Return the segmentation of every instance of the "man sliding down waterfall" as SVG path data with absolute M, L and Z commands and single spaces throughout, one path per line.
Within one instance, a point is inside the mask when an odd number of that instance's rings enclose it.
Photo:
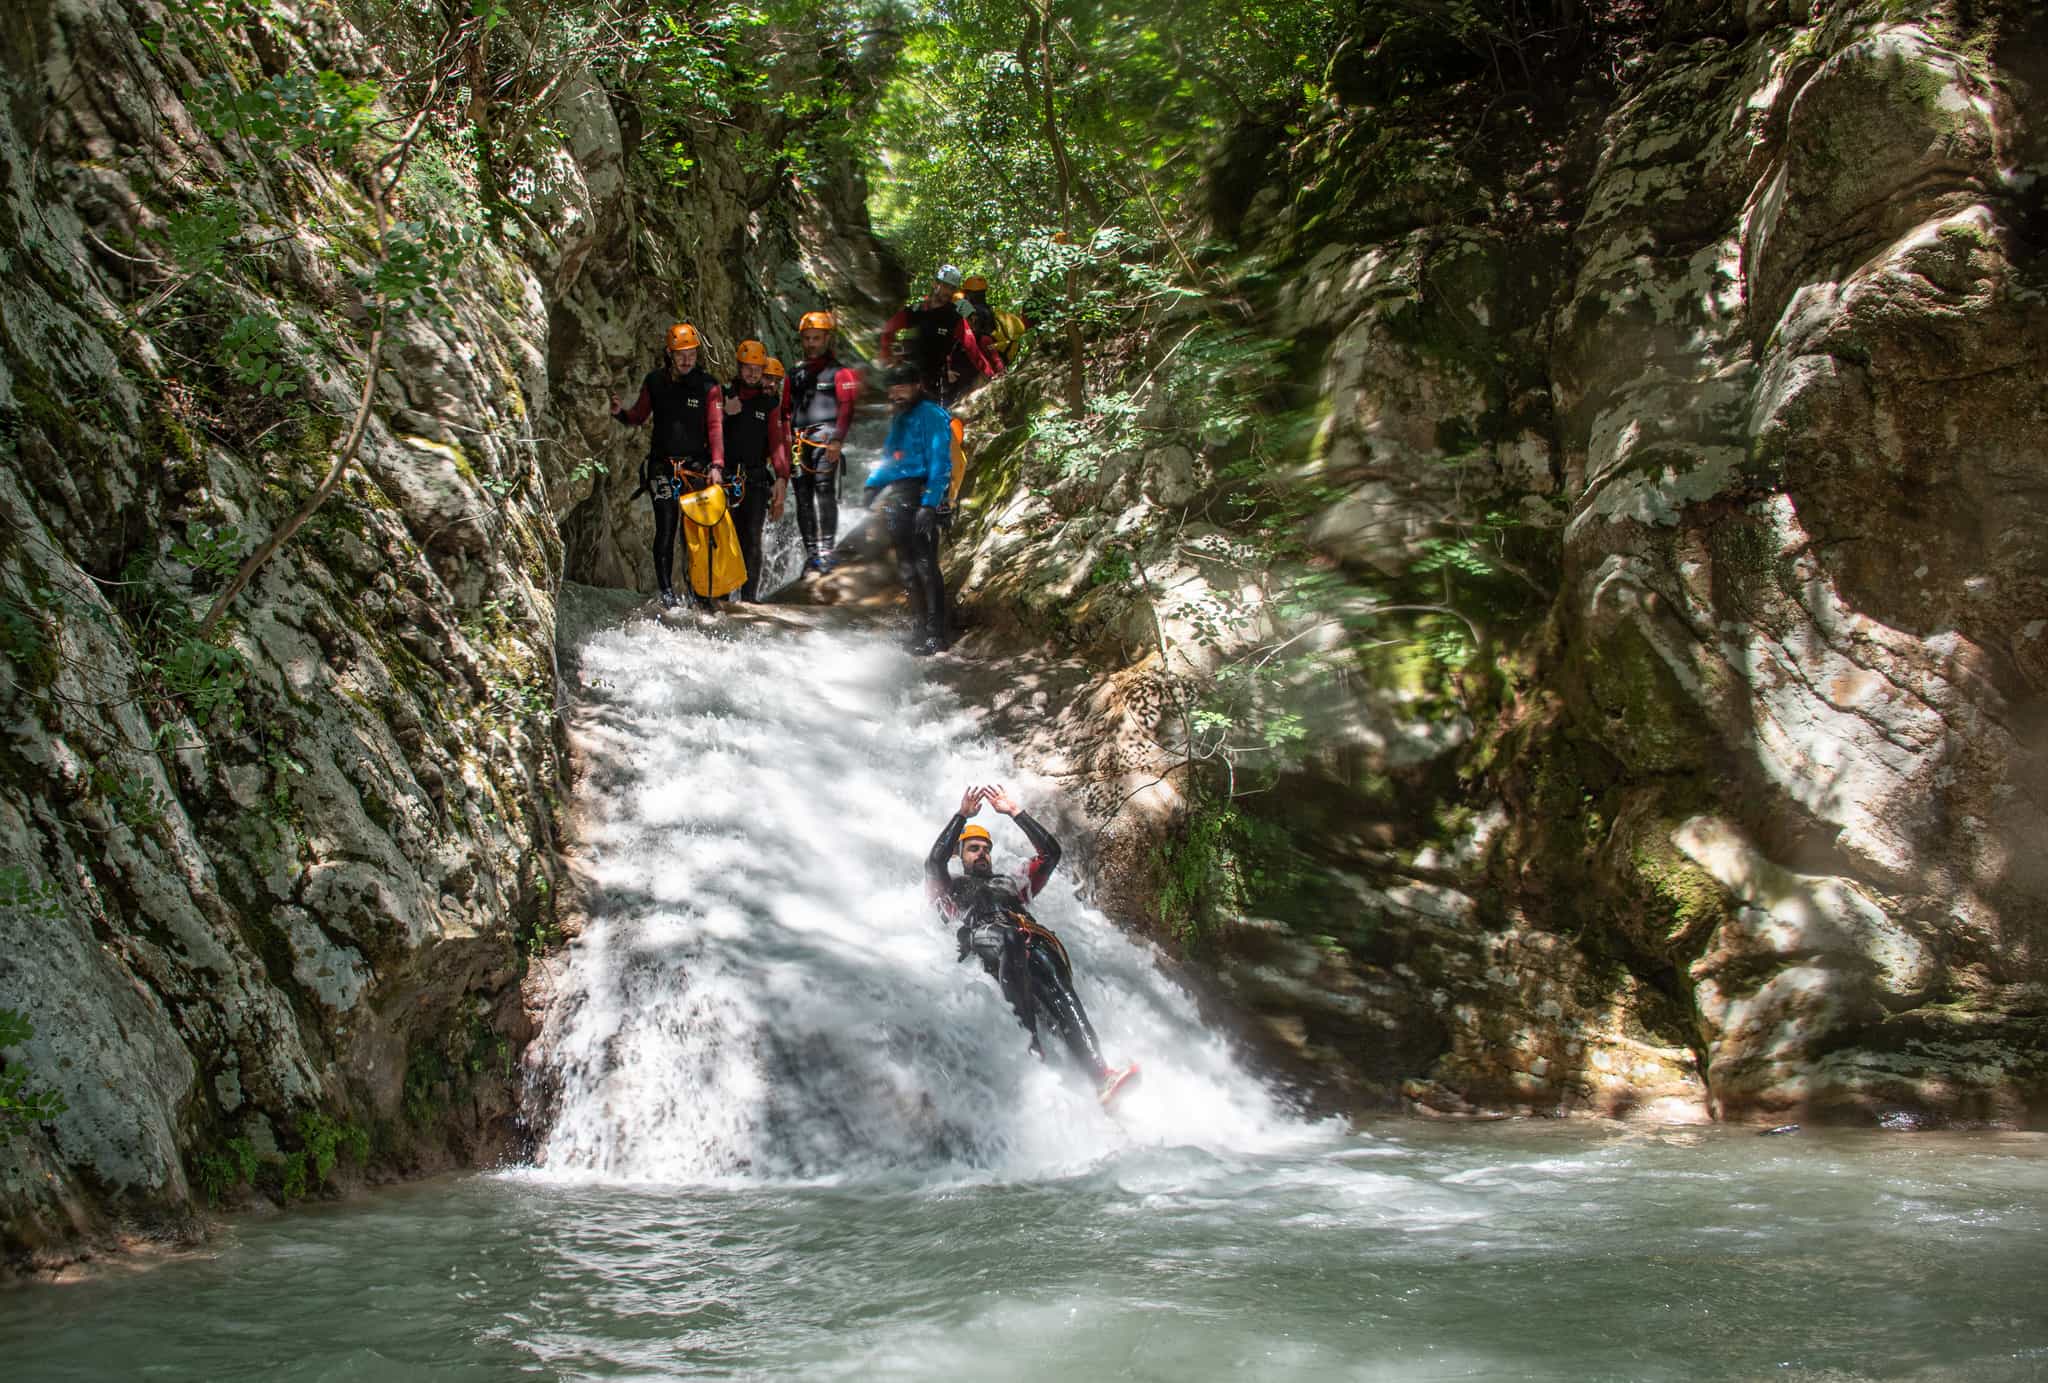
M 969 787 L 958 811 L 939 836 L 926 860 L 927 891 L 943 917 L 957 925 L 960 961 L 976 953 L 1031 1036 L 1030 1050 L 1042 1057 L 1037 1016 L 1043 1010 L 1077 1062 L 1098 1084 L 1100 1101 L 1106 1108 L 1139 1075 L 1136 1062 L 1114 1071 L 1103 1061 L 1094 1030 L 1074 989 L 1069 959 L 1058 938 L 1033 918 L 1024 905 L 1041 891 L 1061 858 L 1060 846 L 1047 830 L 1015 805 L 1001 785 Z M 967 824 L 985 802 L 1022 829 L 1037 853 L 1018 875 L 997 875 L 993 868 L 991 835 L 983 826 Z M 950 871 L 950 859 L 958 853 L 964 873 L 955 877 Z

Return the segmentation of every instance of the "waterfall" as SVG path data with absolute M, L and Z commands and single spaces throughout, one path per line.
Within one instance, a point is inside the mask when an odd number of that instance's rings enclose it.
M 1005 781 L 1028 811 L 1050 821 L 1056 785 L 1019 775 L 948 690 L 929 682 L 891 634 L 827 611 L 763 606 L 712 627 L 650 619 L 629 597 L 571 588 L 563 601 L 570 732 L 578 764 L 575 860 L 588 925 L 569 949 L 541 1041 L 555 1111 L 539 1157 L 544 1170 L 651 1181 L 1044 1175 L 1091 1164 L 1130 1144 L 1256 1149 L 1299 1132 L 1140 946 L 1076 899 L 1071 880 L 1058 874 L 1033 910 L 1068 946 L 1080 992 L 1111 1063 L 1139 1060 L 1145 1075 L 1110 1118 L 1049 1032 L 1042 1062 L 978 961 L 957 962 L 955 938 L 923 895 L 922 859 L 970 783 Z M 1030 849 L 1014 824 L 984 809 L 1001 868 L 1017 868 Z

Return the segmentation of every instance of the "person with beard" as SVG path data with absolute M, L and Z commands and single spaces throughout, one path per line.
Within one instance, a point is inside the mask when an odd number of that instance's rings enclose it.
M 938 837 L 925 861 L 928 894 L 944 919 L 955 924 L 961 962 L 977 955 L 1031 1037 L 1030 1050 L 1043 1057 L 1039 1031 L 1041 1013 L 1061 1038 L 1076 1064 L 1097 1084 L 1099 1100 L 1107 1107 L 1138 1073 L 1136 1062 L 1114 1070 L 1102 1059 L 1099 1042 L 1074 987 L 1070 961 L 1059 937 L 1036 921 L 1025 905 L 1042 891 L 1061 858 L 1060 846 L 1048 830 L 1017 806 L 1001 785 L 969 787 L 957 812 Z M 984 803 L 1016 822 L 1036 852 L 1019 874 L 998 874 L 993 866 L 992 839 L 986 828 L 969 823 Z M 949 862 L 957 853 L 963 873 L 952 875 Z
M 784 383 L 781 414 L 794 446 L 792 470 L 799 528 L 806 548 L 805 573 L 828 573 L 832 568 L 838 516 L 838 485 L 843 466 L 843 446 L 851 427 L 861 385 L 860 371 L 837 360 L 832 348 L 836 320 L 830 311 L 812 311 L 800 318 L 799 333 L 805 357 Z
M 629 498 L 651 495 L 654 521 L 653 559 L 661 603 L 671 609 L 680 603 L 672 585 L 673 554 L 680 521 L 679 496 L 685 491 L 723 483 L 722 395 L 718 382 L 698 365 L 701 338 L 693 326 L 679 322 L 668 329 L 663 362 L 645 377 L 639 396 L 630 409 L 622 408 L 618 394 L 610 394 L 611 415 L 622 425 L 636 427 L 653 418 L 649 450 L 641 468 L 639 485 Z
M 894 417 L 882 450 L 882 462 L 867 479 L 862 502 L 871 508 L 879 495 L 880 515 L 894 545 L 898 568 L 912 612 L 911 650 L 920 656 L 943 652 L 949 641 L 947 595 L 937 553 L 942 513 L 952 500 L 955 450 L 953 420 L 945 408 L 924 395 L 921 375 L 914 366 L 898 365 L 887 376 L 887 391 Z

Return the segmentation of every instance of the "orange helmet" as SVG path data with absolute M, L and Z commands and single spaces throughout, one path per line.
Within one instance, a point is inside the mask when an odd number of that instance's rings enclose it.
M 765 377 L 773 379 L 780 379 L 785 377 L 786 371 L 781 361 L 774 357 L 768 357 L 763 366 Z
M 763 344 L 757 340 L 750 339 L 740 342 L 736 352 L 738 364 L 764 365 L 768 358 Z
M 966 279 L 963 285 L 963 289 L 968 292 L 985 292 L 989 286 L 984 276 L 975 275 Z
M 834 331 L 836 326 L 833 314 L 829 311 L 820 310 L 806 313 L 800 320 L 799 330 L 815 330 Z
M 970 823 L 963 827 L 958 838 L 959 843 L 962 847 L 969 839 L 978 839 L 992 843 L 992 838 L 990 832 L 979 824 Z
M 699 334 L 692 325 L 685 323 L 676 323 L 669 328 L 666 340 L 666 350 L 698 349 L 701 345 Z
M 1062 231 L 1055 234 L 1053 238 L 1053 243 L 1064 245 L 1071 243 L 1071 238 L 1068 232 Z

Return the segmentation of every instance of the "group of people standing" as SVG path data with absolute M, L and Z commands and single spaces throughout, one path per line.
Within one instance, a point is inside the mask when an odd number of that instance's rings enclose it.
M 631 408 L 611 395 L 612 417 L 626 426 L 653 425 L 637 491 L 653 497 L 655 573 L 664 607 L 683 602 L 673 585 L 673 556 L 679 526 L 692 497 L 724 488 L 746 569 L 738 599 L 757 600 L 764 522 L 783 513 L 788 493 L 794 489 L 808 572 L 830 571 L 837 527 L 837 488 L 863 378 L 834 355 L 835 318 L 816 310 L 799 321 L 804 360 L 789 372 L 755 339 L 739 343 L 735 376 L 722 384 L 700 366 L 701 338 L 693 326 L 678 323 L 668 330 L 663 364 L 648 373 Z M 948 601 L 938 558 L 939 534 L 948 526 L 964 469 L 962 426 L 950 407 L 1003 369 L 1023 326 L 997 322 L 986 304 L 986 283 L 941 266 L 924 300 L 892 316 L 880 339 L 892 419 L 879 463 L 866 480 L 862 503 L 876 509 L 890 537 L 913 616 L 912 651 L 939 653 L 949 642 Z M 928 893 L 943 918 L 955 925 L 959 959 L 979 958 L 1042 1055 L 1041 1028 L 1057 1034 L 1106 1107 L 1137 1079 L 1138 1066 L 1109 1067 L 1077 992 L 1065 946 L 1027 910 L 1061 859 L 1059 843 L 999 786 L 971 786 L 925 860 Z M 1017 823 L 1036 852 L 1020 873 L 998 875 L 993 868 L 991 832 L 971 820 L 985 803 Z M 689 600 L 709 601 L 686 579 Z
M 713 487 L 724 489 L 746 578 L 733 595 L 747 603 L 759 599 L 764 526 L 781 515 L 793 490 L 806 557 L 804 573 L 826 573 L 833 567 L 844 446 L 863 387 L 862 374 L 833 352 L 837 322 L 830 311 L 812 311 L 798 323 L 804 359 L 791 371 L 752 338 L 738 345 L 736 376 L 723 384 L 701 366 L 702 338 L 693 326 L 679 322 L 668 330 L 663 362 L 647 374 L 632 406 L 611 395 L 611 416 L 625 426 L 653 425 L 635 496 L 650 495 L 654 519 L 653 561 L 662 605 L 710 605 L 710 597 L 687 580 L 680 595 L 674 584 L 674 550 L 690 497 Z M 944 264 L 923 300 L 898 312 L 883 328 L 880 358 L 893 363 L 885 379 L 894 417 L 880 465 L 868 479 L 863 502 L 878 498 L 913 612 L 913 652 L 936 653 L 948 644 L 947 600 L 938 562 L 938 534 L 949 522 L 964 468 L 963 427 L 949 408 L 1002 370 L 1024 327 L 987 306 L 985 282 Z
M 722 384 L 700 364 L 702 339 L 694 327 L 681 322 L 668 328 L 663 363 L 647 374 L 635 403 L 625 408 L 615 393 L 610 398 L 612 417 L 625 426 L 653 425 L 634 496 L 650 495 L 654 519 L 653 563 L 661 602 L 670 609 L 682 603 L 672 576 L 682 497 L 709 487 L 726 488 L 746 576 L 737 598 L 750 602 L 758 599 L 765 520 L 782 515 L 790 489 L 796 493 L 799 523 L 809 555 L 807 570 L 826 571 L 836 534 L 838 468 L 860 390 L 859 372 L 838 362 L 831 347 L 836 324 L 831 313 L 808 312 L 799 324 L 805 359 L 791 372 L 756 339 L 739 343 L 735 378 Z M 708 599 L 684 583 L 693 603 Z

